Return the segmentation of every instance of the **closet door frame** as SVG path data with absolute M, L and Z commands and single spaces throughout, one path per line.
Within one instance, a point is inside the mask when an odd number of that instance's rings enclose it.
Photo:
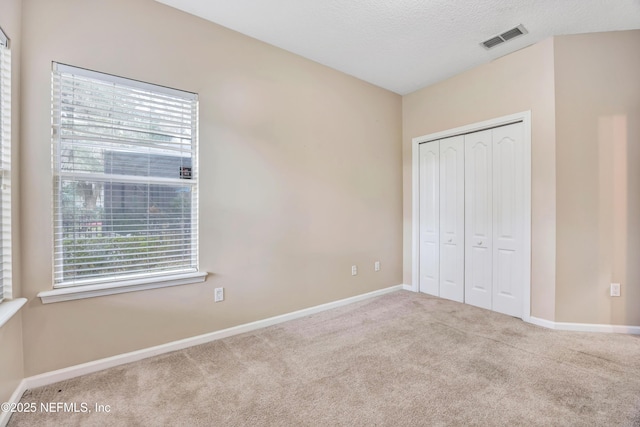
M 523 122 L 524 140 L 524 158 L 523 163 L 524 181 L 524 227 L 523 234 L 524 246 L 523 250 L 524 265 L 522 270 L 523 296 L 522 319 L 528 321 L 531 316 L 531 111 L 526 111 L 518 113 L 439 132 L 412 138 L 412 287 L 413 292 L 419 292 L 420 265 L 419 206 L 420 202 L 419 173 L 419 148 L 420 144 L 451 137 L 489 129 L 519 122 Z

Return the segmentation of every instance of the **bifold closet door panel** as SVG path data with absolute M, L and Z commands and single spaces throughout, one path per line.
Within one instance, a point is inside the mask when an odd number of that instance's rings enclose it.
M 419 291 L 437 296 L 439 295 L 439 270 L 440 266 L 439 247 L 439 202 L 440 196 L 439 185 L 439 141 L 435 141 L 427 143 L 420 144 L 419 149 L 419 229 L 420 235 L 419 258 Z
M 492 230 L 493 214 L 492 191 L 492 130 L 487 130 L 465 135 L 465 302 L 472 305 L 488 309 L 492 309 L 492 295 L 493 289 L 492 276 L 493 234 Z
M 464 151 L 464 136 L 458 136 L 440 140 L 440 280 L 440 288 L 439 293 L 441 297 L 460 302 L 464 302 Z
M 525 183 L 524 168 L 524 129 L 522 122 L 493 129 L 493 215 L 494 219 L 493 234 L 493 310 L 513 316 L 522 317 L 522 312 L 524 280 L 523 276 L 524 258 L 524 221 L 525 217 L 524 206 L 524 187 Z

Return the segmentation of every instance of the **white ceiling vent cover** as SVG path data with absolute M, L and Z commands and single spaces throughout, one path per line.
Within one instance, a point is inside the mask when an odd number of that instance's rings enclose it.
M 529 33 L 522 24 L 505 32 L 501 34 L 493 37 L 481 43 L 480 44 L 487 50 L 492 48 L 507 41 L 520 36 Z

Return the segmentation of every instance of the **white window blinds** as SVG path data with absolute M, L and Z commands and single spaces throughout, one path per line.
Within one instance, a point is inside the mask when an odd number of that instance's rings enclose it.
M 54 186 L 54 288 L 119 281 L 137 278 L 197 271 L 198 239 L 197 225 L 198 219 L 197 129 L 198 107 L 197 95 L 190 93 L 54 63 L 52 75 L 52 126 Z
M 0 240 L 0 300 L 12 298 L 11 290 L 12 276 L 11 235 L 11 55 L 8 45 L 8 40 L 0 29 Z

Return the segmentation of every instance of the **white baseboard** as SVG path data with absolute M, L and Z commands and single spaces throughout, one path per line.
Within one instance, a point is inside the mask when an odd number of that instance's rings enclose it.
M 265 319 L 225 329 L 144 349 L 97 360 L 29 377 L 23 380 L 24 386 L 17 399 L 19 400 L 25 390 L 51 384 L 109 368 L 137 361 L 158 355 L 206 343 L 263 328 L 314 314 L 331 309 L 343 306 L 403 289 L 403 285 L 394 286 L 340 300 L 312 307 Z
M 545 319 L 533 317 L 532 316 L 528 317 L 525 316 L 523 319 L 525 322 L 550 329 L 557 329 L 556 326 L 556 322 Z
M 531 317 L 525 321 L 533 324 L 551 329 L 580 332 L 593 332 L 618 333 L 640 335 L 640 326 L 617 325 L 605 324 L 590 324 L 580 323 L 560 322 L 556 322 L 534 317 Z
M 403 284 L 401 285 L 403 290 L 412 291 L 414 291 L 413 286 L 411 285 Z
M 23 378 L 10 398 L 7 402 L 10 403 L 18 403 L 26 390 L 27 390 L 26 382 Z M 5 412 L 0 410 L 0 427 L 4 427 L 7 425 L 12 414 L 11 412 Z

